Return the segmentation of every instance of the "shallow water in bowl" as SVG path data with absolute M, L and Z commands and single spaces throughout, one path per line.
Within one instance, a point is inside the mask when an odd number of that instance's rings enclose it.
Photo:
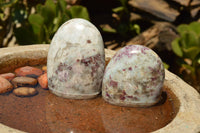
M 178 110 L 175 105 L 173 101 L 177 101 L 175 96 L 168 88 L 164 88 L 162 95 L 162 100 L 157 105 L 147 108 L 137 108 L 123 107 L 111 105 L 104 101 L 100 95 L 96 98 L 88 100 L 76 100 L 66 99 L 58 97 L 53 94 L 48 90 L 43 90 L 39 85 L 35 88 L 39 91 L 38 95 L 31 97 L 17 97 L 12 93 L 8 93 L 0 96 L 0 122 L 8 126 L 24 131 L 31 133 L 80 133 L 91 132 L 98 133 L 107 132 L 105 133 L 127 132 L 125 133 L 132 132 L 137 133 L 154 131 L 163 127 L 172 121 L 176 114 Z

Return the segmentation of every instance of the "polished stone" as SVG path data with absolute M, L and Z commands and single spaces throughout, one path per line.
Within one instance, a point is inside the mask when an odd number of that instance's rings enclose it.
M 104 47 L 102 38 L 100 33 L 95 26 L 88 21 L 83 19 L 71 19 L 65 23 L 60 27 L 55 35 L 52 40 L 49 50 L 48 54 L 47 65 L 48 85 L 50 90 L 55 94 L 62 97 L 68 98 L 79 99 L 83 99 L 92 98 L 99 94 L 101 90 L 101 85 L 104 71 L 105 63 Z
M 114 56 L 109 63 L 106 68 L 103 80 L 103 87 L 102 94 L 104 99 L 110 103 L 122 106 L 131 106 L 135 107 L 139 106 L 143 107 L 146 106 L 150 106 L 156 103 L 160 100 L 160 97 L 162 90 L 165 74 L 163 65 L 161 60 L 155 52 L 148 48 L 140 45 L 130 45 L 123 48 L 119 51 Z

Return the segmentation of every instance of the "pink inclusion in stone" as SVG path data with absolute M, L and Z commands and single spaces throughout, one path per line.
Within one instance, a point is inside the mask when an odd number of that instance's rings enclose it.
M 125 47 L 124 46 L 124 50 L 123 48 L 120 52 L 119 51 L 117 55 L 116 53 L 114 57 L 112 57 L 116 60 L 114 60 L 115 62 L 121 59 L 122 57 L 127 56 L 129 58 L 130 58 L 134 55 L 137 55 L 137 53 L 141 53 L 146 54 L 146 50 L 150 50 L 150 49 L 146 47 L 142 47 L 137 45 L 129 45 Z

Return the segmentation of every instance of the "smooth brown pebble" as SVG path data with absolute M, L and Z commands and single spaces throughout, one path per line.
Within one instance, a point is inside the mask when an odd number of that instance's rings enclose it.
M 16 96 L 24 97 L 33 96 L 37 94 L 38 92 L 35 88 L 27 87 L 21 87 L 14 89 L 13 92 Z
M 12 81 L 13 84 L 15 88 L 19 87 L 20 86 L 33 86 L 37 84 L 37 79 L 29 77 L 15 77 Z
M 0 76 L 10 81 L 14 78 L 15 78 L 15 74 L 13 73 L 2 73 L 4 74 L 0 74 Z
M 8 92 L 12 90 L 13 88 L 12 84 L 6 79 L 0 76 L 0 94 Z
M 47 66 L 43 66 L 42 69 L 44 72 L 47 72 Z
M 43 72 L 41 69 L 34 67 L 28 66 L 24 66 L 26 67 L 21 67 L 16 69 L 15 72 L 17 76 L 24 76 L 36 78 L 44 73 Z
M 44 74 L 39 77 L 38 78 L 38 82 L 43 89 L 48 89 L 48 84 L 47 73 Z

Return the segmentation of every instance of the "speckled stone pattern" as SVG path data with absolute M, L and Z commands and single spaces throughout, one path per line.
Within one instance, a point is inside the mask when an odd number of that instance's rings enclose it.
M 155 52 L 148 48 L 140 45 L 130 45 L 123 48 L 115 54 L 116 55 L 112 58 L 107 67 L 104 74 L 102 94 L 104 99 L 110 103 L 123 106 L 131 106 L 136 107 L 140 106 L 143 107 L 152 105 L 156 103 L 160 100 L 160 97 L 162 90 L 165 74 L 163 65 L 161 60 Z
M 53 38 L 50 47 L 48 54 L 47 65 L 48 85 L 50 90 L 57 95 L 65 98 L 84 99 L 91 98 L 99 94 L 103 76 L 105 64 L 105 58 L 103 41 L 100 33 L 95 26 L 88 21 L 83 19 L 71 19 L 62 25 L 57 32 Z

